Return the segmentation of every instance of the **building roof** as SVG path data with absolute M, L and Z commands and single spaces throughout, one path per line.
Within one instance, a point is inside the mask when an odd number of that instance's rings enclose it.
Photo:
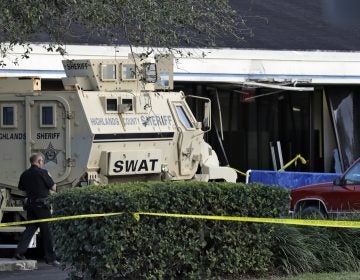
M 356 0 L 348 0 L 344 1 L 336 0 L 229 0 L 232 7 L 237 11 L 240 16 L 244 16 L 247 25 L 250 29 L 244 32 L 244 40 L 237 40 L 228 36 L 221 38 L 217 38 L 216 43 L 217 47 L 222 48 L 251 49 L 276 50 L 319 50 L 342 51 L 360 51 L 360 36 L 356 35 L 360 33 L 360 1 Z M 69 37 L 69 44 L 106 45 L 107 40 L 103 38 L 94 36 L 90 37 L 80 26 L 74 25 L 71 30 L 76 36 Z M 33 38 L 32 42 L 45 42 L 49 39 L 46 34 L 36 34 Z M 126 45 L 127 41 L 121 38 L 118 41 L 120 45 Z M 250 30 L 253 35 L 248 35 Z
M 230 0 L 231 5 L 237 10 L 239 14 L 244 16 L 247 21 L 247 25 L 252 29 L 253 37 L 248 37 L 243 41 L 237 42 L 231 39 L 221 40 L 217 42 L 218 46 L 223 47 L 254 49 L 285 50 L 322 50 L 345 51 L 360 51 L 360 36 L 356 35 L 360 33 L 360 3 L 356 0 L 348 0 L 344 1 L 332 0 Z
M 190 49 L 193 53 L 192 57 L 183 57 L 179 59 L 174 68 L 176 81 L 195 81 L 237 83 L 243 83 L 244 81 L 273 79 L 277 81 L 304 81 L 311 84 L 360 84 L 360 36 L 356 36 L 360 31 L 360 0 L 353 0 L 229 0 L 235 9 L 247 19 L 248 26 L 252 28 L 254 36 L 248 37 L 243 41 L 237 41 L 232 38 L 219 38 L 217 43 L 219 48 L 198 50 Z M 92 38 L 83 36 L 81 40 L 65 46 L 68 54 L 63 57 L 56 53 L 49 53 L 40 45 L 32 45 L 33 53 L 29 59 L 20 59 L 18 65 L 14 65 L 9 57 L 4 59 L 8 65 L 0 70 L 0 76 L 39 76 L 43 78 L 59 78 L 64 76 L 61 59 L 70 59 L 108 57 L 127 56 L 131 49 L 126 45 L 115 47 L 110 45 L 106 46 L 101 38 Z M 19 57 L 23 52 L 22 47 L 15 47 L 13 53 Z M 355 5 L 346 7 L 336 6 L 345 3 Z M 135 53 L 144 51 L 134 48 Z M 202 51 L 206 54 L 205 58 Z

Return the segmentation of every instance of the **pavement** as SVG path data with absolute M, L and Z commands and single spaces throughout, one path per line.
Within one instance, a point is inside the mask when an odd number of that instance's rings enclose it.
M 58 280 L 64 280 L 68 279 L 68 273 L 60 268 L 49 265 L 42 261 L 35 260 L 31 260 L 19 261 L 14 259 L 6 258 L 0 258 L 0 279 L 3 280 Z

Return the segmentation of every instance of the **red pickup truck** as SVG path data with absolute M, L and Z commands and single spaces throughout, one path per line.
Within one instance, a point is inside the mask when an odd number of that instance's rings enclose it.
M 345 173 L 337 178 L 332 182 L 321 183 L 299 187 L 292 190 L 291 193 L 291 199 L 290 212 L 293 216 L 302 218 L 309 217 L 326 217 L 335 214 L 360 213 L 360 158 L 353 163 Z

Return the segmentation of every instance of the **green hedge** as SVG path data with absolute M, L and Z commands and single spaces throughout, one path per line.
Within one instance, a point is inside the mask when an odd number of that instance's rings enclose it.
M 52 224 L 56 250 L 61 260 L 74 270 L 73 279 L 76 275 L 85 279 L 203 279 L 213 277 L 239 276 L 253 274 L 262 274 L 273 269 L 273 255 L 274 240 L 272 236 L 274 226 L 267 224 L 245 223 L 145 216 L 141 216 L 140 221 L 136 221 L 131 213 L 141 211 L 148 212 L 261 217 L 278 217 L 286 213 L 289 202 L 288 191 L 277 187 L 265 186 L 258 184 L 246 184 L 183 182 L 164 183 L 160 182 L 144 183 L 140 182 L 106 186 L 68 189 L 53 196 L 54 216 L 61 216 L 92 213 L 126 212 L 122 215 L 100 218 L 92 218 L 57 222 Z

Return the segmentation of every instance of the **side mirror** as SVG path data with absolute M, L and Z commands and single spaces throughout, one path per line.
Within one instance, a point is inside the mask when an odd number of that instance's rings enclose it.
M 205 131 L 209 131 L 211 128 L 211 103 L 209 102 L 205 102 L 204 105 L 204 111 L 203 126 L 203 130 Z
M 184 97 L 187 98 L 191 98 L 195 99 L 200 100 L 200 104 L 203 105 L 202 112 L 203 114 L 201 118 L 201 126 L 204 133 L 205 131 L 205 133 L 211 130 L 211 100 L 208 98 L 197 96 L 192 95 L 188 95 Z
M 333 184 L 339 186 L 343 186 L 345 183 L 342 177 L 337 177 L 333 182 Z

